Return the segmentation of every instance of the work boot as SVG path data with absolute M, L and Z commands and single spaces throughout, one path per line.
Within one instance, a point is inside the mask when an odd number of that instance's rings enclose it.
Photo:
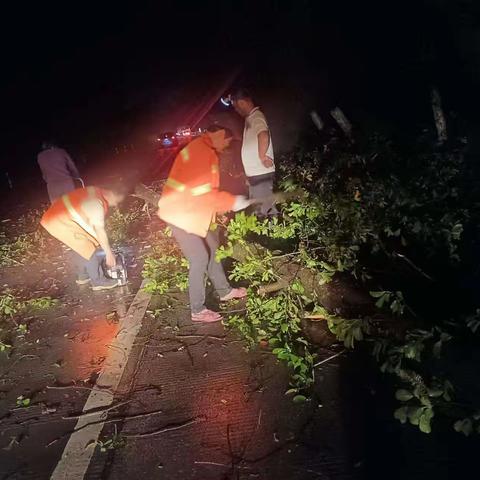
M 80 273 L 77 275 L 76 284 L 79 285 L 84 285 L 90 282 L 90 278 L 88 274 L 86 273 Z
M 101 290 L 105 290 L 114 288 L 118 286 L 118 282 L 116 279 L 112 279 L 102 278 L 103 279 L 99 279 L 95 282 L 92 281 L 92 290 L 97 291 Z

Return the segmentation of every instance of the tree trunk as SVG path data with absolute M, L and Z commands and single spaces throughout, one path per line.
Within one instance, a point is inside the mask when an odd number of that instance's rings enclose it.
M 441 99 L 438 89 L 432 87 L 431 96 L 431 101 L 433 114 L 436 128 L 437 132 L 438 142 L 441 145 L 446 142 L 448 138 L 447 131 L 447 125 L 445 116 L 443 111 Z

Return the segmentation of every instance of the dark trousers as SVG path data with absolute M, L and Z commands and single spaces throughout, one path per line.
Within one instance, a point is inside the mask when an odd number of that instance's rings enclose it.
M 76 252 L 72 250 L 71 252 L 72 262 L 76 270 L 77 276 L 88 275 L 91 281 L 92 285 L 98 284 L 100 281 L 105 279 L 102 267 L 101 268 L 102 257 L 98 256 L 98 251 L 96 251 L 92 254 L 91 258 L 87 260 Z
M 249 199 L 266 199 L 263 202 L 255 206 L 255 213 L 265 216 L 270 215 L 276 215 L 278 212 L 273 201 L 272 195 L 275 172 L 251 177 L 247 177 L 249 185 Z
M 215 253 L 219 246 L 218 238 L 215 232 L 209 231 L 206 238 L 191 234 L 173 225 L 169 225 L 173 234 L 189 264 L 189 292 L 190 304 L 192 313 L 198 313 L 205 309 L 205 278 L 207 273 L 218 295 L 222 297 L 226 295 L 231 291 L 231 287 L 227 279 L 222 265 L 215 260 Z
M 68 178 L 62 181 L 52 182 L 47 182 L 47 189 L 50 201 L 52 203 L 63 195 L 72 191 L 76 188 L 73 179 Z

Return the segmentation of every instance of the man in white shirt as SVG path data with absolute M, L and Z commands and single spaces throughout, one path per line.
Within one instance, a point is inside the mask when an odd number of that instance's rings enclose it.
M 249 197 L 252 199 L 266 199 L 271 198 L 275 173 L 275 169 L 273 148 L 271 136 L 265 116 L 261 111 L 254 103 L 250 94 L 245 89 L 239 89 L 232 97 L 232 102 L 235 109 L 241 116 L 245 118 L 245 123 L 241 153 L 243 166 L 248 180 L 249 188 Z M 258 205 L 257 213 L 263 216 L 274 215 L 278 213 L 274 205 L 272 200 L 267 200 Z

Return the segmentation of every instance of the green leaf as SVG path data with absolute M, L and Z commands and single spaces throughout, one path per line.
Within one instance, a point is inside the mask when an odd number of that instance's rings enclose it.
M 420 419 L 421 416 L 424 410 L 424 407 L 408 407 L 408 417 L 411 424 L 416 426 L 419 425 Z
M 431 420 L 433 417 L 433 410 L 430 409 L 426 409 L 422 415 L 420 416 L 419 425 L 420 430 L 424 433 L 431 433 Z
M 407 402 L 408 401 L 414 397 L 413 393 L 407 390 L 403 389 L 400 389 L 396 391 L 395 395 L 396 399 L 403 402 Z
M 442 340 L 437 340 L 439 341 L 435 342 L 432 348 L 432 352 L 433 354 L 436 358 L 440 358 L 442 346 Z
M 380 309 L 383 308 L 383 304 L 384 305 L 387 298 L 387 296 L 385 295 L 383 295 L 376 301 L 375 306 Z
M 394 414 L 394 418 L 398 420 L 403 424 L 406 423 L 407 419 L 407 408 L 409 407 L 404 406 L 395 410 Z
M 470 418 L 467 418 L 456 421 L 453 426 L 456 432 L 461 433 L 462 433 L 466 436 L 468 436 L 472 433 L 473 429 L 473 423 Z
M 428 390 L 428 395 L 433 398 L 437 398 L 442 396 L 444 392 L 442 391 L 444 390 L 436 388 L 438 389 L 433 388 Z
M 293 402 L 296 403 L 302 403 L 306 402 L 307 398 L 306 396 L 302 395 L 297 395 L 293 397 Z

